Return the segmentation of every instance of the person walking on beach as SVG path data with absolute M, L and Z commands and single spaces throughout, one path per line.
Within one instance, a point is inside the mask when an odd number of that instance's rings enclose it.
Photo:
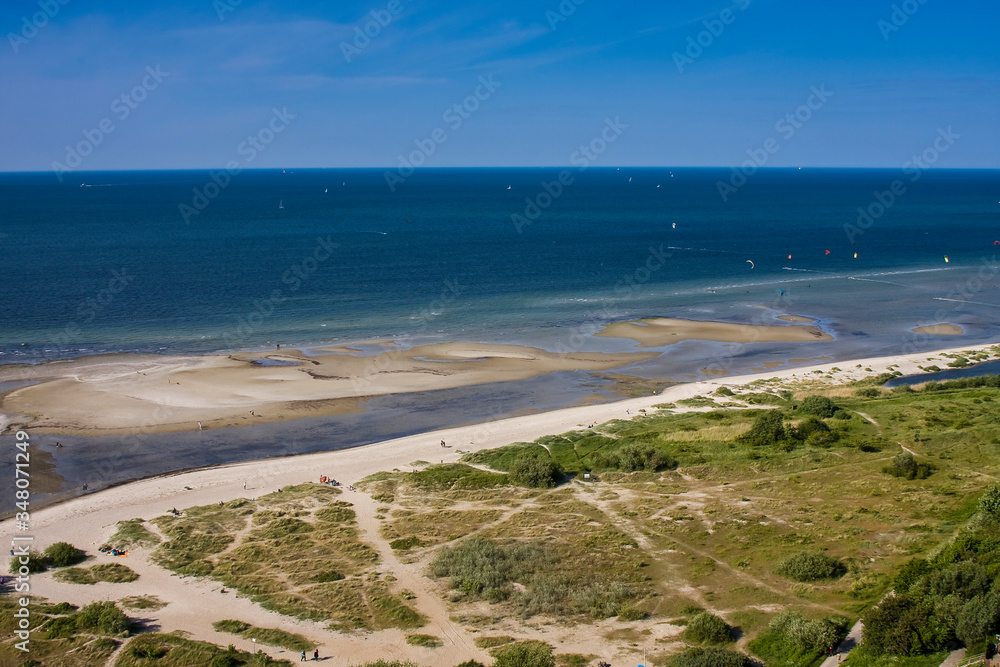
M 314 655 L 313 659 L 314 661 L 318 661 L 319 659 L 319 655 L 318 648 L 314 650 Z
M 304 650 L 301 652 L 300 661 L 306 661 L 307 659 L 305 650 Z
M 446 446 L 445 440 L 442 439 L 440 443 L 442 448 L 445 448 Z

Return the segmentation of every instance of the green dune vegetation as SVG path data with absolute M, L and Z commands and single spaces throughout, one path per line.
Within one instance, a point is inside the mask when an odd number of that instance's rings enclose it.
M 306 484 L 289 487 L 254 500 L 240 499 L 223 504 L 188 508 L 178 516 L 169 515 L 156 519 L 156 525 L 167 538 L 151 556 L 160 565 L 182 575 L 208 576 L 273 611 L 300 618 L 323 621 L 333 630 L 400 628 L 415 628 L 424 624 L 420 616 L 389 590 L 389 585 L 377 570 L 378 553 L 359 539 L 355 514 L 350 504 L 339 500 L 341 490 L 324 485 Z
M 881 387 L 891 373 L 851 386 L 830 387 L 818 381 L 796 386 L 774 381 L 668 406 L 633 419 L 465 455 L 463 462 L 371 476 L 363 486 L 385 504 L 382 534 L 405 548 L 400 558 L 428 562 L 428 574 L 441 582 L 462 623 L 488 634 L 506 618 L 554 618 L 573 625 L 613 617 L 635 632 L 615 636 L 640 640 L 645 626 L 666 620 L 684 629 L 676 637 L 646 644 L 663 651 L 653 664 L 696 665 L 818 665 L 862 615 L 895 640 L 887 641 L 876 630 L 850 658 L 850 665 L 940 664 L 946 647 L 983 647 L 987 634 L 1000 628 L 1000 570 L 989 558 L 996 550 L 979 498 L 995 487 L 1000 451 L 1000 378 L 979 378 L 888 390 Z M 899 596 L 898 574 L 923 567 L 943 569 L 947 575 L 924 572 L 916 593 Z M 951 580 L 969 575 L 970 561 L 977 562 L 978 584 L 941 602 Z M 903 605 L 877 605 L 893 589 Z
M 859 619 L 866 621 L 864 639 L 843 663 L 853 667 L 938 665 L 955 646 L 979 653 L 1000 626 L 1000 379 L 993 376 L 885 390 L 888 374 L 852 385 L 832 385 L 821 377 L 804 381 L 760 381 L 574 432 L 467 454 L 461 462 L 379 473 L 358 483 L 377 503 L 378 537 L 388 544 L 380 553 L 422 567 L 428 590 L 444 599 L 451 615 L 499 665 L 596 665 L 599 659 L 567 643 L 554 646 L 540 642 L 530 630 L 549 623 L 571 631 L 589 628 L 617 651 L 648 650 L 648 664 L 681 667 L 748 665 L 815 667 Z M 399 628 L 415 647 L 439 646 L 438 636 L 411 632 L 426 622 L 410 604 L 416 595 L 379 571 L 379 551 L 365 540 L 348 493 L 308 482 L 260 498 L 186 509 L 153 522 L 165 538 L 152 554 L 155 562 L 181 575 L 209 577 L 281 614 L 322 622 L 334 632 Z M 116 665 L 212 664 L 218 654 L 229 664 L 252 664 L 237 653 L 170 635 L 141 635 L 122 650 Z M 42 627 L 59 629 L 48 642 L 105 657 L 122 640 L 120 632 L 101 634 L 92 624 L 64 621 L 80 611 L 41 606 Z M 219 631 L 236 632 L 245 624 L 229 620 Z M 163 652 L 155 663 L 138 652 Z M 280 637 L 286 648 L 305 638 Z

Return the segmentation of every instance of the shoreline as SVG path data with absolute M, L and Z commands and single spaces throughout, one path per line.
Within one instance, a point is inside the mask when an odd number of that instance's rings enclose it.
M 725 386 L 743 385 L 763 379 L 805 380 L 831 373 L 835 384 L 844 384 L 882 373 L 891 365 L 905 375 L 926 373 L 918 366 L 927 363 L 927 357 L 993 349 L 999 342 L 981 345 L 945 348 L 934 351 L 836 361 L 788 369 L 722 377 L 674 385 L 657 394 L 593 405 L 578 406 L 436 430 L 339 450 L 265 458 L 162 473 L 155 476 L 108 487 L 97 492 L 48 505 L 33 516 L 35 526 L 54 527 L 61 519 L 50 515 L 72 506 L 76 516 L 100 510 L 128 515 L 155 500 L 141 500 L 144 491 L 151 492 L 154 499 L 187 497 L 188 505 L 201 503 L 200 496 L 209 490 L 224 494 L 224 498 L 210 498 L 207 503 L 243 497 L 241 485 L 230 489 L 230 483 L 211 480 L 214 473 L 229 471 L 244 473 L 240 478 L 271 479 L 278 486 L 313 479 L 318 464 L 349 469 L 353 474 L 338 473 L 352 483 L 368 475 L 393 468 L 408 467 L 407 463 L 427 457 L 430 452 L 444 453 L 444 462 L 455 462 L 464 453 L 506 445 L 586 427 L 588 423 L 637 417 L 638 409 L 651 409 L 654 404 L 674 402 Z M 127 509 L 109 510 L 108 496 L 120 496 L 129 488 Z M 435 448 L 440 440 L 450 441 L 448 449 Z M 168 489 L 167 480 L 176 480 L 180 488 Z M 852 366 L 849 370 L 831 371 L 840 366 Z M 192 492 L 182 490 L 183 486 L 192 486 Z

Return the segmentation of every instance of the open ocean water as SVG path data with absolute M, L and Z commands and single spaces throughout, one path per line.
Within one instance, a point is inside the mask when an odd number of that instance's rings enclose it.
M 761 170 L 724 202 L 716 183 L 729 178 L 729 169 L 569 169 L 574 181 L 553 196 L 560 169 L 421 169 L 391 191 L 381 170 L 258 170 L 237 174 L 226 187 L 214 187 L 208 171 L 70 173 L 60 184 L 52 174 L 0 174 L 0 363 L 34 363 L 110 352 L 191 353 L 302 347 L 391 338 L 408 345 L 453 340 L 530 344 L 556 351 L 634 349 L 632 341 L 592 337 L 605 323 L 655 315 L 774 325 L 784 313 L 813 317 L 835 340 L 829 343 L 725 345 L 689 341 L 665 348 L 660 358 L 626 368 L 628 373 L 673 380 L 697 378 L 705 367 L 737 372 L 792 358 L 847 358 L 997 341 L 1000 336 L 1000 171 L 930 170 L 913 177 L 898 170 Z M 589 374 L 563 374 L 558 388 L 550 377 L 488 392 L 505 397 L 498 405 L 480 402 L 486 389 L 465 394 L 383 399 L 382 422 L 344 436 L 345 418 L 269 427 L 252 435 L 247 428 L 214 433 L 217 448 L 208 461 L 202 444 L 175 437 L 171 460 L 118 461 L 116 473 L 103 475 L 99 485 L 196 465 L 264 456 L 275 433 L 298 439 L 295 452 L 343 447 L 414 431 L 412 414 L 433 412 L 421 429 L 498 416 L 540 404 L 558 408 L 588 396 Z M 99 465 L 98 453 L 60 464 L 68 488 L 89 477 L 85 465 Z M 918 336 L 910 328 L 943 321 L 962 325 L 962 337 Z M 898 178 L 906 188 L 888 207 L 876 200 Z M 114 449 L 115 438 L 102 438 L 87 452 Z M 860 207 L 875 214 L 855 229 Z

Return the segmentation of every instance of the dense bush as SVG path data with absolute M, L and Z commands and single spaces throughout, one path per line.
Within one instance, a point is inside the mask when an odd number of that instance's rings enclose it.
M 717 644 L 729 642 L 733 640 L 730 628 L 722 618 L 708 612 L 702 612 L 691 618 L 683 633 L 684 640 L 696 643 Z
M 758 414 L 755 419 L 749 431 L 739 437 L 740 441 L 755 447 L 772 445 L 784 440 L 787 435 L 783 422 L 783 413 L 779 410 L 770 410 Z
M 676 468 L 678 464 L 677 460 L 648 443 L 631 442 L 609 452 L 597 452 L 590 458 L 594 469 L 620 470 L 627 472 L 643 471 L 652 472 Z
M 882 393 L 879 389 L 872 387 L 866 387 L 855 390 L 855 395 L 862 398 L 875 398 L 880 397 Z
M 979 511 L 984 515 L 993 519 L 1000 519 L 1000 486 L 992 486 L 981 497 L 979 503 Z
M 974 521 L 933 558 L 911 560 L 901 567 L 895 578 L 895 596 L 884 599 L 878 606 L 864 614 L 865 630 L 862 646 L 871 655 L 920 655 L 942 650 L 957 640 L 972 648 L 1000 629 L 1000 521 Z M 986 491 L 979 501 L 980 516 L 990 511 L 1000 499 L 1000 493 L 994 488 Z
M 770 622 L 769 629 L 780 635 L 787 641 L 805 650 L 818 651 L 825 651 L 830 647 L 836 645 L 845 634 L 846 622 L 835 623 L 831 620 L 809 620 L 803 617 L 800 613 L 788 610 L 781 613 Z
M 555 661 L 552 647 L 544 642 L 536 641 L 526 641 L 506 645 L 493 651 L 495 659 L 493 667 L 555 667 Z
M 838 578 L 846 574 L 846 568 L 840 561 L 826 554 L 814 552 L 800 552 L 782 561 L 774 571 L 778 574 L 800 582 L 809 582 L 824 579 Z
M 99 601 L 85 606 L 73 617 L 78 628 L 101 634 L 112 635 L 128 634 L 128 618 L 112 601 Z
M 516 485 L 532 488 L 551 488 L 557 485 L 562 478 L 563 472 L 560 466 L 549 458 L 527 454 L 518 457 L 510 466 L 509 475 L 510 481 Z
M 27 563 L 23 564 L 27 569 L 29 574 L 34 574 L 47 571 L 49 563 L 48 558 L 42 554 L 35 552 L 30 552 L 27 557 Z M 19 569 L 22 565 L 21 561 L 22 555 L 12 557 L 9 568 L 10 574 L 19 574 Z
M 711 648 L 698 648 L 688 649 L 685 653 L 675 656 L 670 663 L 671 667 L 759 667 L 759 663 L 744 654 L 719 648 L 709 647 Z
M 49 546 L 44 551 L 44 555 L 48 561 L 48 564 L 53 567 L 62 567 L 74 565 L 81 562 L 86 559 L 86 553 L 72 545 L 65 542 L 59 542 Z
M 883 473 L 909 480 L 920 479 L 926 479 L 933 471 L 932 467 L 928 464 L 924 463 L 918 463 L 910 452 L 903 452 L 895 456 L 891 464 L 882 468 Z
M 835 403 L 827 397 L 818 395 L 807 396 L 798 406 L 798 410 L 806 414 L 814 415 L 821 418 L 829 418 L 834 416 L 838 409 Z

